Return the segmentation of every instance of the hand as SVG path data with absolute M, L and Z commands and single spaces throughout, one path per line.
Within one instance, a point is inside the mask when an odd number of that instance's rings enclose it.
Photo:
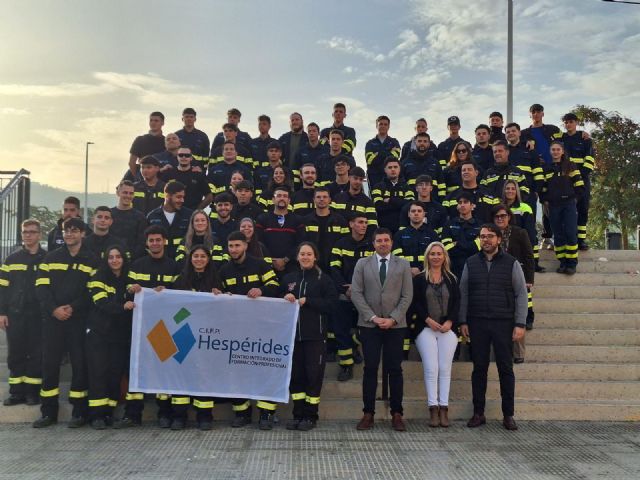
M 390 202 L 390 198 L 388 197 L 383 199 L 383 203 L 388 203 Z
M 345 294 L 346 297 L 350 299 L 351 297 L 351 286 L 352 285 L 348 284 L 344 286 L 348 287 L 347 288 Z
M 589 133 L 590 132 L 584 131 L 582 133 L 582 138 L 583 140 L 587 140 L 591 138 L 591 137 Z
M 435 332 L 436 332 L 440 331 L 441 325 L 430 317 L 426 317 L 428 318 L 425 321 L 426 325 L 430 328 Z
M 515 341 L 519 341 L 523 339 L 525 335 L 525 328 L 516 326 L 513 331 L 512 340 Z
M 303 297 L 299 299 L 298 302 L 300 306 L 304 306 L 306 302 L 306 297 Z
M 123 305 L 124 310 L 133 310 L 135 307 L 135 303 L 132 301 L 127 301 L 126 303 L 125 301 L 124 307 Z
M 173 168 L 173 166 L 169 164 L 165 164 L 160 170 L 160 172 L 164 172 Z
M 528 140 L 526 144 L 526 148 L 529 150 L 533 150 L 535 147 L 535 141 L 531 140 Z
M 5 330 L 9 325 L 9 321 L 8 316 L 4 315 L 0 315 L 0 329 Z
M 54 309 L 53 314 L 54 318 L 55 318 L 61 321 L 65 321 L 69 319 L 71 315 L 71 307 L 67 305 L 63 305 L 58 307 Z
M 248 291 L 247 296 L 250 298 L 257 298 L 261 296 L 263 294 L 262 293 L 261 289 L 254 287 Z
M 450 320 L 446 320 L 440 327 L 440 331 L 441 333 L 445 333 L 451 330 L 452 325 L 452 321 Z
M 464 324 L 460 326 L 460 332 L 464 338 L 470 339 L 469 329 L 467 324 Z
M 272 261 L 273 266 L 276 271 L 283 271 L 286 265 L 284 259 L 280 258 L 273 258 Z
M 191 170 L 194 172 L 195 172 L 199 173 L 203 171 L 201 167 L 199 166 L 193 166 Z
M 128 292 L 133 294 L 138 293 L 142 290 L 142 287 L 138 284 L 133 284 L 129 286 L 128 291 Z
M 413 277 L 414 277 L 420 274 L 421 272 L 421 270 L 420 269 L 415 267 L 411 267 L 411 273 Z
M 393 326 L 394 326 L 395 322 L 393 319 L 387 318 L 377 317 L 372 321 L 380 327 L 378 328 L 385 329 L 383 330 L 389 329 Z
M 223 293 L 222 291 L 216 288 L 214 288 L 213 287 L 212 292 L 215 295 L 219 295 Z
M 533 283 L 526 283 L 526 287 L 529 288 L 529 289 L 533 287 Z
M 292 303 L 296 301 L 296 297 L 293 294 L 289 293 L 284 296 L 284 299 Z
M 162 292 L 167 287 L 163 286 L 158 286 L 153 289 L 153 290 L 157 292 Z

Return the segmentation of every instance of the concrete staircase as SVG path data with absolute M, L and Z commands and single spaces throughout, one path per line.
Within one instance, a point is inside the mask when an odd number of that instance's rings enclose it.
M 514 366 L 516 375 L 516 415 L 518 419 L 539 420 L 640 421 L 640 272 L 640 251 L 592 251 L 581 253 L 578 274 L 572 277 L 554 273 L 557 265 L 550 252 L 543 251 L 542 262 L 549 273 L 537 274 L 534 293 L 535 329 L 527 333 L 527 356 L 524 364 Z M 357 419 L 362 414 L 361 389 L 362 367 L 356 366 L 354 380 L 342 383 L 335 381 L 338 370 L 337 364 L 328 364 L 320 411 L 322 419 Z M 405 418 L 410 419 L 427 417 L 426 396 L 419 357 L 413 350 L 410 361 L 403 363 L 405 375 Z M 458 361 L 454 364 L 450 400 L 450 418 L 465 419 L 472 413 L 470 380 L 472 364 Z M 491 364 L 487 397 L 487 417 L 501 418 L 499 387 L 495 365 Z M 0 407 L 0 422 L 28 422 L 38 417 L 38 407 Z M 3 335 L 0 344 L 0 378 L 7 379 L 6 342 Z M 217 419 L 231 418 L 229 405 L 219 405 L 213 413 Z M 385 402 L 379 401 L 376 417 L 385 419 L 389 414 Z M 62 400 L 60 420 L 66 420 L 70 412 L 66 402 Z M 144 416 L 152 419 L 156 407 L 150 402 Z M 289 417 L 290 405 L 279 408 L 280 417 Z M 0 385 L 0 397 L 5 398 L 8 389 L 6 383 Z M 63 371 L 63 379 L 69 379 L 68 366 Z M 62 383 L 63 399 L 69 381 Z

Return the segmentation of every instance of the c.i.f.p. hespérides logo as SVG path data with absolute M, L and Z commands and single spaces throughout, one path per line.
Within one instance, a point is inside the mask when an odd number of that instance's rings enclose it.
M 162 363 L 171 358 L 181 364 L 185 359 L 195 344 L 196 340 L 188 323 L 184 323 L 172 335 L 165 323 L 161 318 L 147 334 L 147 338 L 157 356 Z M 174 323 L 178 326 L 192 314 L 184 306 L 173 316 Z

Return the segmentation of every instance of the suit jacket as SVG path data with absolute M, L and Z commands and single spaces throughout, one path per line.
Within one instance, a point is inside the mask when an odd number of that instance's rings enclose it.
M 412 278 L 409 262 L 394 255 L 390 256 L 385 283 L 381 286 L 377 257 L 374 253 L 369 257 L 358 260 L 354 270 L 351 286 L 351 299 L 359 313 L 358 326 L 372 328 L 377 326 L 370 320 L 374 316 L 389 318 L 393 318 L 398 324 L 391 328 L 406 328 L 406 312 L 412 302 L 413 288 Z

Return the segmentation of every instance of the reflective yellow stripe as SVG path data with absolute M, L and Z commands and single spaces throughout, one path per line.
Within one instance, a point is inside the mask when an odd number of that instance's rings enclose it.
M 70 267 L 69 266 L 68 264 L 60 263 L 50 263 L 48 264 L 49 270 L 66 270 Z
M 256 274 L 252 275 L 250 275 L 246 277 L 244 277 L 245 281 L 245 283 L 251 282 L 255 282 L 259 281 L 259 276 Z
M 91 267 L 86 265 L 80 264 L 78 264 L 77 269 L 85 273 L 93 274 L 96 271 Z
M 0 279 L 0 286 L 7 287 L 9 286 L 9 281 L 4 279 Z
M 232 405 L 232 410 L 236 412 L 245 411 L 249 409 L 250 407 L 250 401 L 247 400 L 247 401 L 239 405 Z
M 100 399 L 90 399 L 88 403 L 90 408 L 91 407 L 95 407 L 108 406 L 109 402 L 109 398 L 104 398 Z
M 40 278 L 36 280 L 35 285 L 38 286 L 46 285 L 50 285 L 50 279 L 48 278 Z
M 166 401 L 170 399 L 170 396 L 166 394 L 156 394 L 156 399 L 162 401 Z
M 237 280 L 234 278 L 231 278 L 223 280 L 228 286 L 232 285 L 236 285 L 237 284 Z
M 195 408 L 205 409 L 214 408 L 215 404 L 213 400 L 209 401 L 203 401 L 195 399 L 194 398 L 193 403 L 193 404 Z
M 338 363 L 342 366 L 352 365 L 354 364 L 354 360 L 353 358 L 350 358 L 346 359 L 340 359 Z
M 133 393 L 127 392 L 125 399 L 126 401 L 141 400 L 139 401 L 144 400 L 144 394 L 142 393 Z
M 99 288 L 109 293 L 116 293 L 116 289 L 115 288 L 105 284 L 105 283 L 97 281 L 89 281 L 87 285 L 88 288 Z
M 20 376 L 22 377 L 9 377 L 8 381 L 9 385 L 15 385 L 20 384 L 24 382 L 24 377 Z
M 42 383 L 42 379 L 40 378 L 24 376 L 23 378 L 23 382 L 27 384 L 34 385 L 41 385 Z
M 274 403 L 263 401 L 258 401 L 256 405 L 257 407 L 258 408 L 273 411 L 277 410 L 276 409 L 277 405 Z
M 339 356 L 343 356 L 352 355 L 353 353 L 352 347 L 348 349 L 346 349 L 338 350 L 337 353 Z
M 112 407 L 116 407 L 118 403 L 118 401 L 113 399 L 109 399 L 108 402 L 108 406 Z
M 7 271 L 25 271 L 28 269 L 28 265 L 24 264 L 13 264 L 5 266 L 6 270 Z
M 306 396 L 305 401 L 310 404 L 314 405 L 318 405 L 320 402 L 320 397 L 314 397 Z
M 102 298 L 108 298 L 108 293 L 103 291 L 96 294 L 92 297 L 93 301 L 96 302 Z
M 307 231 L 310 232 L 319 232 L 319 227 L 317 226 L 311 225 L 307 225 L 306 228 Z
M 296 401 L 297 400 L 304 400 L 306 397 L 306 393 L 302 392 L 303 393 L 292 393 L 291 396 L 292 400 Z
M 173 396 L 171 399 L 171 404 L 174 405 L 186 405 L 190 404 L 190 397 L 179 397 Z
M 59 395 L 60 391 L 59 388 L 53 388 L 55 389 L 47 390 L 42 390 L 41 388 L 40 395 L 42 397 L 53 397 Z
M 88 391 L 76 391 L 70 390 L 69 393 L 69 398 L 84 398 L 88 396 Z

